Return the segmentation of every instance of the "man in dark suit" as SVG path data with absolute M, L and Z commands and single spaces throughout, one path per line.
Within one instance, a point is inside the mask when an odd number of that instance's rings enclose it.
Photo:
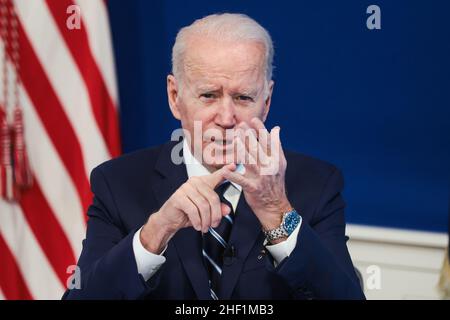
M 263 125 L 269 111 L 273 88 L 272 73 L 273 47 L 268 32 L 249 17 L 235 13 L 207 16 L 180 30 L 172 52 L 173 74 L 167 77 L 168 100 L 172 113 L 183 125 L 183 139 L 123 156 L 105 163 L 93 170 L 91 177 L 92 190 L 95 196 L 88 213 L 89 218 L 86 238 L 78 264 L 81 270 L 81 288 L 67 291 L 64 298 L 71 299 L 305 299 L 359 299 L 364 298 L 346 246 L 344 211 L 345 204 L 341 195 L 343 184 L 341 173 L 332 165 L 303 155 L 283 151 L 279 137 L 280 127 L 275 127 L 269 132 Z

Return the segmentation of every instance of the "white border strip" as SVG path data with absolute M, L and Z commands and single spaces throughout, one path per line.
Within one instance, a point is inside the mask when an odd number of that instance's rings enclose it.
M 355 240 L 371 242 L 386 243 L 408 245 L 439 248 L 446 248 L 448 244 L 448 236 L 446 233 L 432 232 L 419 231 L 403 229 L 370 226 L 351 224 L 347 224 L 346 235 L 349 236 L 351 240 Z

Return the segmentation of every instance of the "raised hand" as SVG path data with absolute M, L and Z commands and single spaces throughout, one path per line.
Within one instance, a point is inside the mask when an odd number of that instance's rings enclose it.
M 234 166 L 224 168 L 224 177 L 229 180 L 242 186 L 244 195 L 247 202 L 259 220 L 264 229 L 272 229 L 278 227 L 281 222 L 282 214 L 292 208 L 286 196 L 285 183 L 285 174 L 287 166 L 287 162 L 282 149 L 280 138 L 280 127 L 274 127 L 269 133 L 260 119 L 254 117 L 249 124 L 243 122 L 238 125 L 238 130 L 236 138 L 246 150 L 238 150 L 237 157 L 239 162 L 244 163 L 245 169 L 245 173 L 242 174 L 234 171 Z

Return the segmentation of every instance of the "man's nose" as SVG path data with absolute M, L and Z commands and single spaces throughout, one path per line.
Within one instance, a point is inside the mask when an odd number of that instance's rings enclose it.
M 229 128 L 233 128 L 236 124 L 236 110 L 232 98 L 227 97 L 222 100 L 222 102 L 217 111 L 216 118 L 216 124 L 226 129 Z

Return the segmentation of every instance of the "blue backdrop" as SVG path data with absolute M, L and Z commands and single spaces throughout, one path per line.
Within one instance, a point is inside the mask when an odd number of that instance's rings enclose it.
M 279 124 L 282 128 L 282 140 L 288 148 L 332 162 L 342 169 L 346 178 L 347 220 L 354 223 L 435 231 L 447 231 L 450 171 L 450 46 L 449 1 L 414 1 L 410 0 L 368 1 L 280 1 L 247 0 L 243 1 L 109 0 L 110 15 L 119 83 L 122 139 L 125 152 L 167 141 L 173 129 L 180 126 L 172 117 L 168 108 L 165 85 L 167 74 L 170 70 L 170 53 L 177 30 L 198 18 L 214 12 L 243 12 L 254 18 L 270 31 L 275 44 L 275 89 L 268 126 Z M 381 30 L 368 30 L 366 26 L 366 7 L 376 3 L 381 9 Z

